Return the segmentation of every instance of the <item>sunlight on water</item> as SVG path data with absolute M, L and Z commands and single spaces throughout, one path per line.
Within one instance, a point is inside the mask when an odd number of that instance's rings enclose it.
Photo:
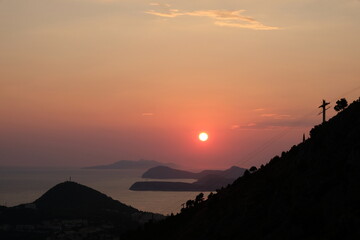
M 82 169 L 65 169 L 43 168 L 0 168 L 0 205 L 13 206 L 34 201 L 56 184 L 68 180 L 71 176 L 71 180 L 87 186 L 99 191 L 121 202 L 134 207 L 140 210 L 165 214 L 178 213 L 181 208 L 181 204 L 190 199 L 194 199 L 199 192 L 173 192 L 131 191 L 127 189 L 136 181 L 146 181 L 146 179 L 142 179 L 140 175 L 147 170 L 104 170 Z M 191 182 L 191 180 L 177 180 L 182 181 Z

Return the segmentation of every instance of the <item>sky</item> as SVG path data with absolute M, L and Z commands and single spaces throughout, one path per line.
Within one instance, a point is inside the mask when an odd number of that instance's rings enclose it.
M 119 160 L 147 159 L 175 163 L 184 168 L 225 168 L 235 165 L 242 167 L 258 166 L 269 161 L 272 157 L 298 144 L 314 125 L 321 123 L 319 106 L 323 99 L 330 101 L 329 118 L 337 113 L 332 109 L 338 99 L 344 97 L 350 102 L 360 97 L 360 0 L 200 0 L 196 1 L 178 0 L 159 1 L 125 0 L 0 0 L 0 166 L 31 166 L 78 167 L 112 163 Z M 202 131 L 209 133 L 209 140 L 201 143 L 196 136 Z

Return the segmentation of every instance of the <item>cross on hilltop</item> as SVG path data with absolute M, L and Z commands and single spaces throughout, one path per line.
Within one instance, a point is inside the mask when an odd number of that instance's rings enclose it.
M 323 124 L 326 120 L 326 110 L 330 109 L 328 108 L 330 107 L 326 108 L 326 106 L 330 104 L 330 102 L 326 102 L 324 99 L 322 105 L 319 106 L 319 108 L 322 108 L 322 112 L 321 112 L 318 114 L 321 114 L 322 113 L 323 117 Z

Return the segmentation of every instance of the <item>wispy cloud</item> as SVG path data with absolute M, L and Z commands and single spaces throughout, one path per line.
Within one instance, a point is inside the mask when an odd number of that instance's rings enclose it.
M 280 29 L 279 27 L 267 26 L 258 21 L 251 17 L 243 15 L 244 10 L 208 10 L 186 11 L 182 11 L 178 9 L 172 9 L 169 4 L 165 4 L 151 3 L 150 6 L 156 6 L 160 9 L 156 10 L 150 10 L 145 13 L 161 17 L 169 18 L 173 18 L 181 16 L 207 17 L 215 20 L 214 24 L 218 26 L 226 27 L 243 28 L 257 30 L 275 30 Z
M 245 123 L 237 123 L 236 125 L 232 125 L 231 129 L 234 130 L 250 129 L 257 130 L 268 130 L 279 129 L 290 128 L 307 127 L 313 125 L 313 121 L 308 119 L 299 119 L 294 116 L 287 114 L 281 114 L 274 112 L 263 112 L 269 110 L 263 108 L 259 108 L 251 110 L 259 113 L 256 121 Z M 237 126 L 235 127 L 232 126 Z
M 230 129 L 233 130 L 240 128 L 240 125 L 235 124 L 235 125 L 230 126 Z
M 165 4 L 154 2 L 153 2 L 148 5 L 152 6 L 156 6 L 165 7 L 169 8 L 171 5 L 169 4 Z
M 288 119 L 287 119 L 263 119 L 265 120 L 254 122 L 252 122 L 245 124 L 238 125 L 239 127 L 235 129 L 242 130 L 248 129 L 257 130 L 273 130 L 280 129 L 295 128 L 299 128 L 310 127 L 314 125 L 313 121 L 311 120 Z
M 287 114 L 283 114 L 269 113 L 265 113 L 260 115 L 262 116 L 260 117 L 263 117 L 275 119 L 290 119 L 291 117 L 291 116 Z

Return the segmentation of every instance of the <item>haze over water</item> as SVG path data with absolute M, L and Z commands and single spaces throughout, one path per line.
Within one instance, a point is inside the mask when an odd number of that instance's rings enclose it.
M 130 205 L 140 210 L 164 214 L 176 213 L 180 211 L 181 205 L 190 199 L 194 199 L 198 192 L 173 192 L 131 191 L 127 189 L 136 181 L 146 181 L 140 177 L 145 170 L 104 170 L 82 169 L 68 168 L 64 169 L 54 168 L 0 168 L 0 205 L 13 206 L 25 203 L 31 203 L 56 184 L 68 180 L 71 176 L 71 180 L 90 187 L 107 195 L 125 204 Z M 181 182 L 191 182 L 191 180 L 186 180 L 182 179 Z

